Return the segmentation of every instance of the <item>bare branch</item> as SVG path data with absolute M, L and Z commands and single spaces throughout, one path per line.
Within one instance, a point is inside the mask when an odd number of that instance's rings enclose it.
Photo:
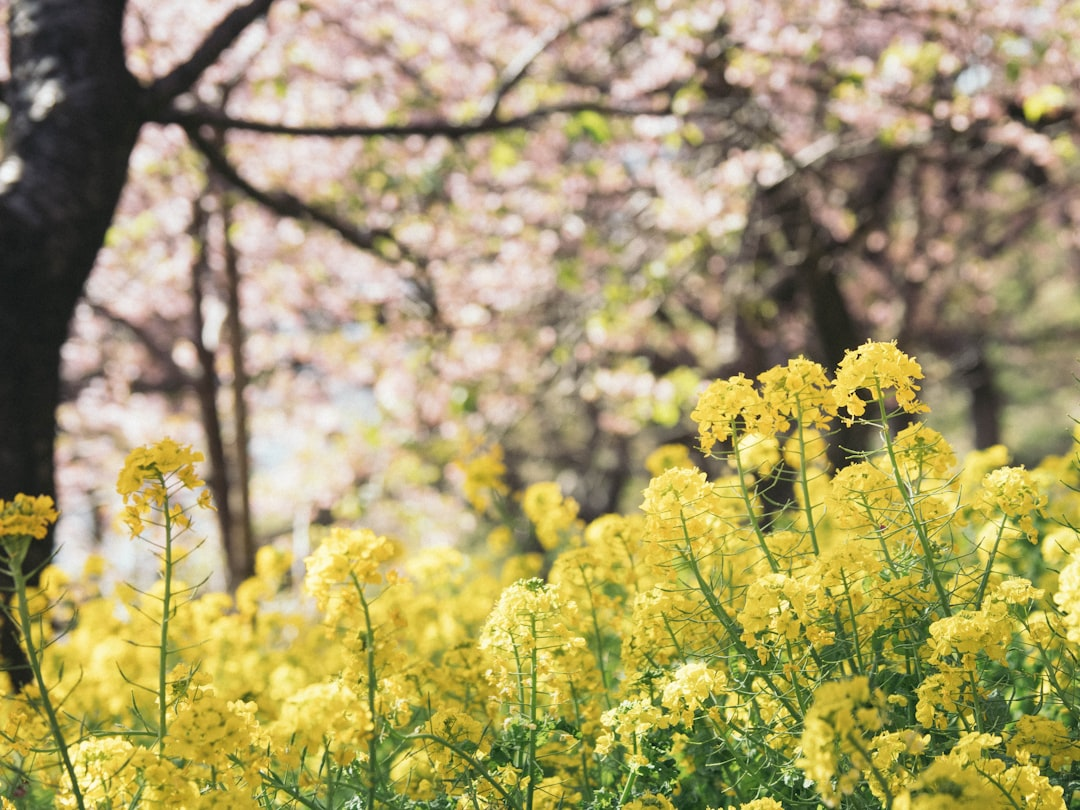
M 268 191 L 257 187 L 244 178 L 229 161 L 221 149 L 204 136 L 195 128 L 189 128 L 187 133 L 192 142 L 206 158 L 212 168 L 227 182 L 255 201 L 281 216 L 318 223 L 337 233 L 352 245 L 363 250 L 373 252 L 385 258 L 385 249 L 379 242 L 388 242 L 397 247 L 396 241 L 390 231 L 383 229 L 362 229 L 325 209 L 305 202 L 292 194 L 284 191 Z
M 483 119 L 495 119 L 502 101 L 526 76 L 530 67 L 543 52 L 564 36 L 568 35 L 589 22 L 609 16 L 621 9 L 629 6 L 628 0 L 618 0 L 600 6 L 562 24 L 555 24 L 539 34 L 517 57 L 508 64 L 500 74 L 498 84 L 481 106 Z
M 571 114 L 588 111 L 615 117 L 662 116 L 671 114 L 670 95 L 664 95 L 660 102 L 650 106 L 615 106 L 586 102 L 576 102 L 544 106 L 524 114 L 503 119 L 485 117 L 457 123 L 442 119 L 401 124 L 371 125 L 291 126 L 273 122 L 258 121 L 230 116 L 218 110 L 201 105 L 184 110 L 173 108 L 152 119 L 158 124 L 176 123 L 189 130 L 205 125 L 220 129 L 233 129 L 275 135 L 337 138 L 372 137 L 403 138 L 416 135 L 427 137 L 441 136 L 457 139 L 479 134 L 526 128 L 541 120 L 560 114 Z
M 223 18 L 198 47 L 187 61 L 173 69 L 169 74 L 154 81 L 148 90 L 148 95 L 156 104 L 161 106 L 192 88 L 200 76 L 217 61 L 220 57 L 253 22 L 266 14 L 274 0 L 251 0 L 248 4 L 236 8 Z

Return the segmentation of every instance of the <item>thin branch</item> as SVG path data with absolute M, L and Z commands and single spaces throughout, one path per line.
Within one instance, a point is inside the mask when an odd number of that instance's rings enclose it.
M 523 50 L 501 72 L 497 86 L 481 106 L 483 119 L 495 119 L 502 100 L 524 79 L 533 63 L 553 44 L 589 22 L 609 16 L 621 9 L 629 6 L 628 0 L 618 0 L 614 2 L 602 5 L 568 21 L 564 24 L 554 24 L 536 36 L 530 44 Z
M 218 60 L 222 53 L 226 51 L 252 23 L 267 13 L 274 0 L 251 0 L 248 4 L 236 8 L 223 18 L 196 49 L 188 60 L 175 68 L 167 75 L 154 81 L 148 89 L 148 96 L 161 106 L 191 89 L 202 74 Z
M 324 208 L 308 203 L 285 191 L 269 191 L 259 188 L 243 177 L 227 158 L 222 149 L 193 127 L 185 131 L 195 147 L 203 154 L 211 168 L 226 182 L 254 201 L 280 216 L 316 223 L 332 231 L 355 247 L 373 254 L 388 262 L 407 262 L 413 266 L 413 275 L 405 280 L 411 291 L 411 298 L 423 304 L 427 309 L 427 316 L 433 323 L 442 323 L 442 316 L 433 284 L 427 273 L 429 263 L 426 257 L 416 254 L 398 240 L 389 229 L 363 229 Z
M 187 133 L 193 144 L 206 158 L 212 168 L 227 182 L 255 201 L 281 216 L 318 223 L 334 231 L 352 245 L 363 250 L 373 252 L 385 258 L 385 253 L 379 242 L 387 240 L 397 247 L 397 243 L 389 230 L 360 228 L 325 209 L 305 202 L 292 194 L 284 191 L 269 191 L 259 188 L 244 178 L 230 162 L 222 151 L 195 128 L 188 128 Z
M 404 138 L 411 136 L 433 137 L 440 136 L 457 139 L 479 134 L 526 128 L 537 122 L 558 114 L 571 114 L 588 111 L 615 117 L 662 116 L 671 115 L 670 97 L 665 97 L 661 103 L 653 106 L 611 106 L 588 102 L 574 102 L 544 106 L 523 114 L 503 119 L 484 117 L 458 123 L 442 119 L 401 124 L 371 125 L 291 126 L 281 123 L 258 121 L 230 116 L 221 111 L 202 105 L 184 109 L 171 108 L 152 118 L 156 123 L 180 125 L 190 131 L 201 125 L 222 129 L 230 129 L 284 136 L 341 138 L 370 137 Z

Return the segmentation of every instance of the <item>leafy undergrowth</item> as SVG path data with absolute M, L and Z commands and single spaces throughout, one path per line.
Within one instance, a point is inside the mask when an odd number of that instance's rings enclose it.
M 160 564 L 155 587 L 100 593 L 94 572 L 72 583 L 52 569 L 8 614 L 24 630 L 34 681 L 0 706 L 3 807 L 604 808 L 1059 808 L 1080 801 L 1080 680 L 1076 669 L 1080 638 L 1080 469 L 1075 458 L 1049 458 L 1033 471 L 1011 466 L 1000 446 L 958 460 L 944 437 L 918 418 L 920 366 L 891 344 L 869 343 L 849 353 L 833 377 L 802 357 L 751 380 L 741 376 L 711 384 L 693 412 L 708 473 L 692 465 L 687 447 L 665 446 L 653 454 L 640 512 L 579 523 L 575 504 L 553 484 L 538 484 L 512 498 L 502 482 L 498 448 L 464 462 L 467 497 L 492 525 L 493 549 L 509 535 L 509 512 L 520 506 L 548 555 L 498 557 L 439 548 L 398 558 L 397 545 L 364 529 L 331 528 L 307 561 L 302 595 L 288 585 L 289 555 L 268 547 L 259 552 L 256 575 L 232 595 L 205 592 L 179 579 L 176 566 L 196 546 L 193 519 L 209 503 L 195 468 L 199 455 L 168 440 L 134 451 L 117 481 L 131 533 Z M 28 545 L 56 516 L 48 499 L 19 498 L 4 506 L 0 526 L 7 565 L 16 571 Z M 828 433 L 856 421 L 876 430 L 876 450 L 853 453 L 835 471 L 826 458 Z

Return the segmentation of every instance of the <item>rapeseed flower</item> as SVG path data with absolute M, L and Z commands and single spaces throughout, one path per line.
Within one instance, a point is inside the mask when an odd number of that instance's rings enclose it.
M 382 564 L 394 556 L 397 550 L 391 541 L 367 529 L 358 530 L 333 527 L 313 553 L 305 559 L 306 571 L 304 582 L 304 590 L 315 599 L 328 624 L 346 623 L 355 618 L 361 602 L 361 591 L 364 586 L 382 584 L 386 579 L 381 569 Z
M 646 535 L 651 546 L 683 549 L 689 546 L 708 543 L 709 535 L 720 530 L 720 517 L 731 509 L 721 501 L 721 494 L 715 485 L 709 482 L 705 473 L 695 468 L 675 467 L 652 479 L 645 492 L 641 509 L 646 515 Z M 655 549 L 660 563 L 671 559 L 670 551 Z
M 898 465 L 909 481 L 917 481 L 928 478 L 933 479 L 948 479 L 953 473 L 957 464 L 957 458 L 951 446 L 939 432 L 921 422 L 917 422 L 900 431 L 892 440 L 893 451 Z
M 473 456 L 464 462 L 459 462 L 457 466 L 463 470 L 465 478 L 462 485 L 463 494 L 471 506 L 479 513 L 484 514 L 492 507 L 494 497 L 505 497 L 509 491 L 504 479 L 506 472 L 502 447 L 496 443 L 486 451 Z
M 1029 757 L 1041 763 L 1045 763 L 1052 771 L 1067 772 L 1075 762 L 1080 762 L 1080 741 L 1073 739 L 1067 727 L 1058 720 L 1036 715 L 1023 715 L 1018 719 L 1008 740 L 1006 751 L 1008 756 L 1017 759 L 1024 753 Z
M 548 705 L 557 705 L 566 691 L 565 681 L 576 673 L 577 666 L 566 666 L 572 650 L 584 648 L 587 641 L 571 629 L 570 624 L 576 622 L 577 605 L 572 601 L 564 601 L 559 586 L 536 579 L 522 580 L 504 589 L 479 634 L 479 647 L 489 658 L 491 665 L 486 675 L 488 681 L 518 712 L 528 712 L 534 709 L 530 704 L 534 696 Z
M 89 737 L 72 747 L 72 758 L 74 769 L 84 806 L 103 807 L 122 807 L 133 806 L 142 791 L 138 771 L 131 763 L 137 750 L 130 741 L 121 737 Z M 56 806 L 66 810 L 79 806 L 72 789 L 70 777 L 64 774 L 56 798 Z
M 692 726 L 697 713 L 701 711 L 714 694 L 722 692 L 728 682 L 723 673 L 709 667 L 704 661 L 693 661 L 682 665 L 671 674 L 671 680 L 662 688 L 661 705 L 670 712 L 677 722 L 687 727 Z
M 0 500 L 0 543 L 6 542 L 3 538 L 14 537 L 29 537 L 35 539 L 44 539 L 50 526 L 55 523 L 59 515 L 55 508 L 53 499 L 49 496 L 31 496 L 19 493 L 10 501 Z
M 884 397 L 886 391 L 892 388 L 898 406 L 906 413 L 924 413 L 929 409 L 917 400 L 916 392 L 921 388 L 915 381 L 923 378 L 921 367 L 915 360 L 898 349 L 894 341 L 889 343 L 869 341 L 855 350 L 847 350 L 837 369 L 833 385 L 833 393 L 837 405 L 846 410 L 850 417 L 844 421 L 850 422 L 865 413 L 867 402 L 858 393 L 864 390 L 868 392 L 872 401 Z
M 645 460 L 645 467 L 651 475 L 656 476 L 661 474 L 668 469 L 676 467 L 692 467 L 694 463 L 690 461 L 689 450 L 685 445 L 677 444 L 664 444 L 650 453 Z
M 988 472 L 975 499 L 975 507 L 991 522 L 998 513 L 1016 525 L 1032 544 L 1038 543 L 1038 530 L 1035 524 L 1035 518 L 1045 516 L 1046 497 L 1041 493 L 1031 472 L 1022 467 L 1004 467 Z
M 782 432 L 789 430 L 788 419 L 794 419 L 801 428 L 811 427 L 819 431 L 828 431 L 837 410 L 830 382 L 823 367 L 819 364 L 800 356 L 782 366 L 777 366 L 757 376 L 761 386 L 761 399 L 765 409 L 774 416 L 773 426 L 775 431 Z
M 581 522 L 577 519 L 579 506 L 575 499 L 564 495 L 559 484 L 554 482 L 541 482 L 528 486 L 522 497 L 522 509 L 534 526 L 540 545 L 547 551 L 555 550 L 580 532 Z
M 882 691 L 871 689 L 867 676 L 860 676 L 849 679 L 822 683 L 815 690 L 812 704 L 806 715 L 801 740 L 801 756 L 796 763 L 813 783 L 826 806 L 836 807 L 843 796 L 852 794 L 871 764 L 867 757 L 870 737 L 881 729 L 885 720 L 885 699 Z
M 738 810 L 785 810 L 781 803 L 771 798 L 759 798 L 740 804 Z
M 675 807 L 667 797 L 661 794 L 651 793 L 645 793 L 621 805 L 621 810 L 675 810 Z
M 699 428 L 700 449 L 707 455 L 717 443 L 726 441 L 743 432 L 757 432 L 768 435 L 775 432 L 776 420 L 768 411 L 764 402 L 755 387 L 753 381 L 740 374 L 725 380 L 717 380 L 710 384 L 700 396 L 691 416 Z
M 1067 637 L 1070 643 L 1080 643 L 1080 553 L 1074 553 L 1070 561 L 1060 573 L 1057 592 L 1052 599 L 1064 613 L 1064 624 L 1067 630 Z
M 849 465 L 838 471 L 832 479 L 827 504 L 828 513 L 837 526 L 859 533 L 872 535 L 884 531 L 894 524 L 904 512 L 905 506 L 902 493 L 898 489 L 895 480 L 872 462 L 865 461 Z
M 168 509 L 165 520 L 187 529 L 191 525 L 185 507 L 174 497 L 180 490 L 197 491 L 206 484 L 196 473 L 195 464 L 203 462 L 204 456 L 187 445 L 181 445 L 167 438 L 153 444 L 137 448 L 129 454 L 117 480 L 117 492 L 122 496 L 125 506 L 123 519 L 129 528 L 132 537 L 140 536 L 150 514 Z M 196 507 L 212 509 L 210 491 L 202 488 L 197 494 Z
M 365 760 L 368 740 L 375 728 L 375 721 L 368 707 L 367 696 L 359 693 L 346 683 L 336 678 L 325 682 L 311 684 L 300 689 L 283 701 L 278 718 L 267 729 L 275 754 L 291 767 L 299 767 L 305 757 L 316 763 L 320 762 L 324 753 L 329 755 L 337 765 L 345 766 L 359 758 Z

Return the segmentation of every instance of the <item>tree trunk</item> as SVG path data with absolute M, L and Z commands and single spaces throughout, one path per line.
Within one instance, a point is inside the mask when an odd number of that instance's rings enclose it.
M 16 0 L 11 4 L 9 25 L 11 78 L 3 92 L 9 115 L 0 174 L 0 496 L 7 501 L 17 493 L 53 495 L 55 415 L 59 394 L 60 352 L 76 302 L 91 271 L 126 180 L 128 161 L 140 128 L 139 85 L 126 69 L 121 37 L 124 0 Z M 30 564 L 39 565 L 51 554 L 51 540 L 33 544 Z M 5 630 L 0 648 L 11 651 L 10 630 Z M 11 673 L 17 685 L 26 680 L 24 670 Z M 0 588 L 11 588 L 9 579 L 0 579 Z

